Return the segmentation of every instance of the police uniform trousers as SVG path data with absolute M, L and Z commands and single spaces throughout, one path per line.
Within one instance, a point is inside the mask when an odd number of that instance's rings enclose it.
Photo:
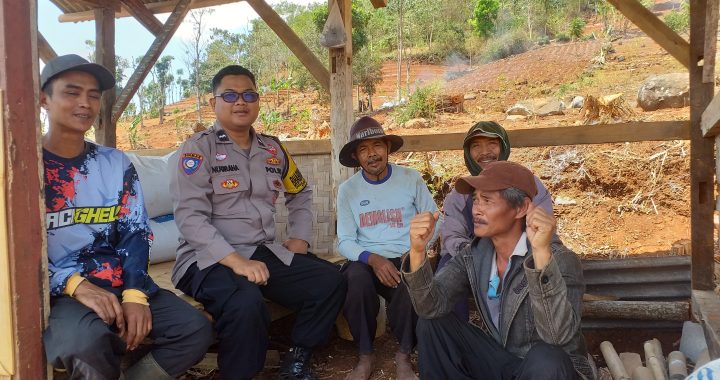
M 44 333 L 43 338 L 47 360 L 53 367 L 66 369 L 71 379 L 84 379 L 117 380 L 121 373 L 121 360 L 126 351 L 126 343 L 119 337 L 115 325 L 109 326 L 92 310 L 70 296 L 57 296 L 50 299 L 51 308 L 48 327 Z M 212 330 L 210 321 L 200 312 L 168 290 L 160 289 L 148 300 L 152 316 L 152 329 L 148 335 L 152 340 L 152 347 L 150 353 L 155 361 L 170 377 L 178 377 L 193 365 L 201 360 L 212 342 Z M 116 295 L 120 295 L 120 288 L 104 288 Z
M 524 358 L 517 357 L 507 351 L 496 341 L 479 328 L 459 319 L 453 313 L 436 319 L 420 319 L 417 324 L 418 344 L 418 364 L 421 379 L 442 379 L 465 380 L 477 379 L 492 380 L 579 380 L 580 378 L 574 368 L 570 357 L 562 348 L 542 342 L 533 345 Z
M 346 290 L 346 285 L 336 266 L 313 255 L 296 254 L 289 266 L 284 265 L 266 246 L 259 246 L 250 259 L 266 263 L 270 275 L 268 283 L 261 287 L 236 274 L 229 268 L 221 264 L 215 264 L 202 270 L 198 269 L 196 264 L 191 265 L 176 287 L 201 302 L 214 319 L 219 344 L 218 351 L 218 364 L 222 379 L 250 379 L 263 369 L 269 340 L 268 331 L 271 320 L 264 298 L 268 299 L 290 309 L 298 311 L 291 338 L 294 345 L 311 349 L 326 342 L 342 305 Z
M 417 322 L 417 315 L 414 310 L 410 296 L 406 286 L 402 281 L 396 288 L 388 287 L 382 284 L 370 266 L 361 262 L 349 261 L 341 270 L 348 283 L 348 291 L 345 301 L 343 313 L 360 354 L 370 354 L 373 350 L 373 343 L 377 326 L 377 317 L 380 305 L 378 294 L 386 300 L 387 308 L 387 317 L 391 330 L 397 339 L 400 351 L 404 353 L 410 353 L 415 345 L 415 326 Z M 391 258 L 390 261 L 399 269 L 401 262 L 401 258 Z

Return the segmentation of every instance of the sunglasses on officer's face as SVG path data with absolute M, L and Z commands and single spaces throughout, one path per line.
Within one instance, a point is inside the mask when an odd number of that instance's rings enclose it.
M 259 94 L 254 91 L 246 91 L 239 93 L 235 91 L 226 91 L 218 95 L 213 96 L 216 97 L 221 97 L 225 102 L 229 103 L 233 103 L 237 102 L 242 96 L 243 101 L 249 103 L 253 103 L 259 100 Z

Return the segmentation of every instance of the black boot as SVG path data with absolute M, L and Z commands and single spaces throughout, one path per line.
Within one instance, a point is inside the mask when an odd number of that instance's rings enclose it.
M 289 352 L 285 354 L 279 375 L 278 376 L 278 380 L 316 380 L 317 378 L 312 369 L 310 361 L 311 355 L 312 353 L 310 349 L 299 347 L 292 347 Z

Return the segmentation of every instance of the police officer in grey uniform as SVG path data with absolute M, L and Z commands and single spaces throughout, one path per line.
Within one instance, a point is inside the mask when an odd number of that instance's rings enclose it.
M 173 199 L 175 219 L 182 237 L 172 278 L 177 288 L 198 300 L 213 317 L 219 342 L 218 361 L 221 376 L 225 379 L 250 379 L 263 369 L 267 349 L 270 318 L 263 297 L 299 312 L 292 333 L 293 347 L 285 357 L 279 379 L 315 379 L 310 363 L 311 350 L 326 341 L 345 298 L 346 284 L 335 266 L 308 253 L 312 224 L 312 191 L 291 157 L 277 138 L 257 133 L 252 126 L 259 113 L 259 99 L 253 74 L 242 66 L 233 65 L 221 69 L 212 80 L 213 98 L 209 101 L 216 115 L 216 121 L 212 128 L 194 135 L 177 151 L 178 166 L 171 177 L 171 191 Z M 282 245 L 275 242 L 275 203 L 282 190 L 288 210 L 288 238 Z

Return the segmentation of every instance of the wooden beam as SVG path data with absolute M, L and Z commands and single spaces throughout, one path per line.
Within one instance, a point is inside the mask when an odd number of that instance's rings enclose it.
M 157 36 L 131 76 L 114 104 L 112 116 L 113 123 L 116 123 L 157 60 L 190 9 L 191 0 L 179 0 L 175 8 L 163 26 L 161 34 Z
M 120 11 L 120 4 L 118 0 L 77 0 L 81 3 L 84 3 L 85 5 L 90 6 L 96 8 L 106 8 L 111 9 L 114 11 Z
M 37 40 L 38 52 L 40 58 L 45 64 L 52 59 L 54 59 L 58 55 L 49 43 L 38 30 L 37 36 Z
M 701 127 L 702 133 L 704 137 L 712 137 L 716 136 L 720 134 L 720 94 L 715 95 L 702 114 L 701 119 Z
M 637 122 L 620 124 L 543 128 L 512 130 L 507 131 L 512 148 L 598 144 L 651 141 L 689 140 L 690 135 L 689 121 L 661 121 L 659 122 Z M 465 133 L 445 133 L 447 134 L 407 135 L 403 136 L 404 144 L 400 152 L 452 151 L 461 150 Z M 282 141 L 292 155 L 322 155 L 331 153 L 331 140 L 290 140 Z M 141 155 L 164 155 L 176 150 L 172 148 L 134 151 Z
M 106 8 L 99 8 L 95 10 L 96 16 L 95 27 L 96 25 L 96 42 L 95 61 L 108 69 L 111 73 L 115 73 L 115 25 L 114 10 Z M 112 115 L 116 94 L 115 88 L 103 92 L 102 96 L 100 113 L 95 131 L 95 141 L 99 144 L 110 147 L 116 147 L 116 122 L 113 121 Z
M 668 26 L 637 0 L 607 0 L 617 9 L 651 38 L 686 67 L 691 67 L 689 43 L 672 30 Z
M 172 0 L 145 4 L 147 9 L 154 14 L 165 13 L 169 13 L 173 11 L 178 3 L 178 0 Z M 93 10 L 73 13 L 63 14 L 58 17 L 59 22 L 77 22 L 94 20 L 94 15 Z M 190 9 L 195 9 L 226 4 L 233 2 L 233 0 L 194 0 L 191 5 Z M 126 8 L 122 8 L 115 16 L 116 18 L 129 17 L 133 16 Z
M 247 2 L 294 54 L 326 91 L 330 91 L 330 75 L 327 70 L 316 56 L 274 10 L 263 0 L 247 0 Z
M 637 122 L 620 124 L 542 128 L 511 130 L 507 131 L 512 148 L 595 144 L 649 141 L 688 140 L 690 136 L 689 123 L 682 121 L 667 121 L 663 122 Z M 440 135 L 410 135 L 402 136 L 405 142 L 400 152 L 423 151 L 460 150 L 466 133 L 451 133 Z
M 371 0 L 371 2 L 375 9 L 382 8 L 387 6 L 387 0 Z
M 45 356 L 42 344 L 42 332 L 45 324 L 44 315 L 48 293 L 45 285 L 48 281 L 47 258 L 44 247 L 47 235 L 43 226 L 45 205 L 41 201 L 41 191 L 42 187 L 40 169 L 42 162 L 39 152 L 40 123 L 38 102 L 39 76 L 37 48 L 34 44 L 37 39 L 37 14 L 36 1 L 0 0 L 0 90 L 4 93 L 2 130 L 3 138 L 0 153 L 3 157 L 5 173 L 0 179 L 3 183 L 2 192 L 8 206 L 0 217 L 0 222 L 7 230 L 7 251 L 3 253 L 8 255 L 12 318 L 10 322 L 12 327 L 14 358 L 13 380 L 33 380 L 46 378 Z M 0 345 L 8 345 L 3 340 Z
M 507 130 L 512 146 L 523 147 L 555 146 L 593 144 L 650 141 L 687 140 L 690 136 L 689 123 L 685 121 L 658 121 L 656 122 L 636 122 L 617 124 L 604 124 L 589 126 L 580 126 L 545 128 L 541 128 L 530 130 Z M 532 136 L 534 130 L 536 135 Z
M 714 259 L 713 214 L 715 208 L 714 187 L 714 140 L 710 138 L 704 138 L 701 126 L 703 114 L 714 96 L 714 83 L 702 83 L 703 68 L 697 64 L 703 58 L 705 43 L 705 25 L 706 21 L 704 13 L 707 8 L 706 0 L 690 0 L 690 41 L 691 63 L 689 67 L 690 81 L 690 122 L 691 144 L 690 169 L 691 201 L 690 205 L 691 213 L 692 286 L 696 290 L 714 290 Z
M 582 319 L 621 319 L 665 321 L 687 321 L 690 316 L 690 306 L 688 301 L 610 301 L 600 300 L 596 301 L 583 302 L 582 315 Z
M 706 19 L 705 22 L 705 35 L 703 71 L 703 83 L 714 83 L 715 79 L 715 60 L 717 40 L 719 4 L 717 0 L 707 1 Z
M 162 31 L 162 24 L 146 6 L 139 0 L 121 0 L 128 12 L 134 16 L 136 20 L 152 33 L 156 38 Z

